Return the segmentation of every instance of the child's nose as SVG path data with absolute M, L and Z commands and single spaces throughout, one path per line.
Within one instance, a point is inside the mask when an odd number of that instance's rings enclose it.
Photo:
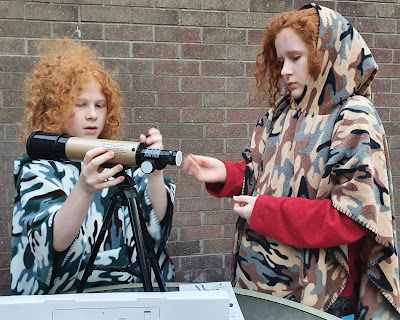
M 90 105 L 88 109 L 87 116 L 88 119 L 97 119 L 98 116 L 96 108 L 94 105 Z
M 292 74 L 292 69 L 289 63 L 287 62 L 285 62 L 282 67 L 281 72 L 281 76 L 283 77 L 287 77 L 287 76 Z

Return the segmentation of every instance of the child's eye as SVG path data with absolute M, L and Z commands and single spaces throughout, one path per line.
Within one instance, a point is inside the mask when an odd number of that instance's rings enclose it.
M 102 104 L 101 104 L 97 104 L 96 107 L 98 108 L 102 108 L 106 106 Z
M 76 106 L 79 107 L 83 107 L 86 105 L 83 103 L 76 103 Z
M 299 60 L 301 56 L 294 56 L 293 55 L 292 60 L 295 61 Z

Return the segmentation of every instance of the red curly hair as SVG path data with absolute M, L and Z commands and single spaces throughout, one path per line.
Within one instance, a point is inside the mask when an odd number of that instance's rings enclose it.
M 70 39 L 57 39 L 39 43 L 38 47 L 39 53 L 42 57 L 34 69 L 27 82 L 29 101 L 25 111 L 27 126 L 24 134 L 25 141 L 32 131 L 39 130 L 51 133 L 65 133 L 65 124 L 74 117 L 75 101 L 80 95 L 84 86 L 93 79 L 99 83 L 106 98 L 107 104 L 107 115 L 105 127 L 98 138 L 115 139 L 120 129 L 122 114 L 121 104 L 122 100 L 119 86 L 101 64 L 96 52 L 85 45 L 76 42 Z
M 319 17 L 315 8 L 311 8 L 292 12 L 284 12 L 278 15 L 266 28 L 266 34 L 263 41 L 263 51 L 257 55 L 256 65 L 257 69 L 255 74 L 257 85 L 256 90 L 263 95 L 267 95 L 267 87 L 270 96 L 269 103 L 272 108 L 276 107 L 275 102 L 280 91 L 285 88 L 281 80 L 281 64 L 277 58 L 275 44 L 275 40 L 279 32 L 286 28 L 292 28 L 296 33 L 304 42 L 309 51 L 308 60 L 308 64 L 310 67 L 310 75 L 316 76 L 320 73 L 322 61 L 321 55 L 317 48 L 317 44 L 319 35 Z M 267 76 L 269 79 L 267 84 Z

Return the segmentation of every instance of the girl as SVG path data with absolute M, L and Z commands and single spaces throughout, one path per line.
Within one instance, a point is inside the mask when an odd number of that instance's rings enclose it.
M 100 166 L 115 155 L 103 146 L 87 151 L 82 163 L 65 163 L 44 160 L 36 161 L 25 155 L 15 161 L 14 168 L 16 193 L 12 229 L 11 294 L 40 294 L 57 293 L 76 289 L 82 276 L 95 241 L 116 186 L 123 181 L 124 177 L 112 178 L 124 168 L 120 163 L 107 170 Z M 46 53 L 34 70 L 29 83 L 29 101 L 26 111 L 27 127 L 24 133 L 25 139 L 32 131 L 36 130 L 91 139 L 116 139 L 121 123 L 121 94 L 117 84 L 103 67 L 94 52 L 88 47 L 69 40 L 56 40 L 41 49 Z M 175 185 L 158 170 L 146 176 L 139 169 L 134 172 L 126 170 L 134 179 L 138 193 L 137 201 L 144 216 L 149 232 L 155 241 L 156 256 L 165 281 L 172 281 L 174 277 L 173 267 L 165 249 L 171 227 Z M 136 250 L 127 207 L 122 207 L 114 215 L 96 259 L 95 266 L 124 267 L 136 260 Z M 94 270 L 87 283 L 87 287 L 131 282 L 139 279 L 123 271 L 102 271 Z M 162 136 L 157 129 L 151 128 L 146 135 L 141 135 L 139 140 L 154 149 L 163 149 Z
M 250 144 L 243 154 L 245 161 L 241 163 L 229 163 L 208 157 L 189 155 L 184 162 L 184 169 L 198 180 L 205 182 L 209 193 L 218 197 L 234 197 L 234 210 L 239 216 L 235 238 L 233 282 L 236 286 L 294 300 L 341 317 L 352 300 L 356 301 L 356 319 L 399 319 L 400 307 L 398 265 L 391 179 L 386 138 L 381 121 L 370 100 L 370 84 L 376 74 L 377 66 L 366 43 L 348 21 L 335 11 L 316 5 L 309 5 L 296 12 L 284 12 L 269 24 L 263 43 L 263 52 L 258 56 L 256 76 L 258 91 L 270 94 L 271 109 L 256 124 Z M 275 105 L 273 102 L 282 91 L 283 95 Z

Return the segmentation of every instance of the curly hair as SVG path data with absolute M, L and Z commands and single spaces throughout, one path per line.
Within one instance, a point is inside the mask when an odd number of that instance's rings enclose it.
M 74 117 L 75 102 L 82 92 L 84 85 L 94 79 L 99 83 L 106 98 L 107 104 L 107 114 L 105 127 L 98 138 L 115 139 L 120 129 L 122 114 L 121 104 L 122 100 L 119 86 L 101 64 L 100 60 L 95 51 L 87 46 L 69 39 L 56 39 L 39 42 L 38 47 L 39 55 L 42 57 L 27 80 L 27 88 L 29 99 L 25 112 L 27 126 L 23 134 L 25 141 L 32 131 L 37 130 L 60 134 L 64 132 L 66 123 Z
M 308 59 L 308 64 L 310 67 L 310 75 L 316 76 L 320 73 L 322 62 L 322 58 L 317 46 L 319 34 L 319 17 L 315 8 L 311 8 L 292 12 L 284 12 L 278 15 L 266 28 L 266 34 L 263 41 L 263 51 L 257 55 L 256 65 L 257 69 L 255 74 L 257 86 L 256 90 L 263 95 L 267 95 L 267 87 L 270 98 L 269 103 L 272 108 L 276 108 L 275 103 L 278 94 L 284 87 L 280 77 L 281 69 L 281 64 L 277 58 L 275 44 L 275 40 L 279 32 L 286 28 L 292 28 L 296 33 L 304 42 L 309 52 Z M 267 84 L 267 76 L 269 79 Z

